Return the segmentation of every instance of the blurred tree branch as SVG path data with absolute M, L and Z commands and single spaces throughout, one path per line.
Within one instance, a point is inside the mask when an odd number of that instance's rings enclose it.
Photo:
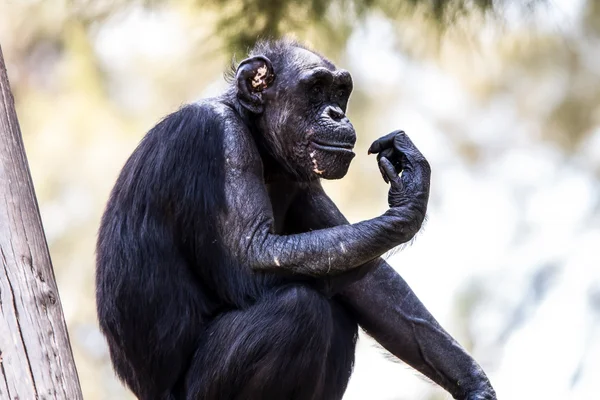
M 325 32 L 336 34 L 340 32 L 342 41 L 352 24 L 365 17 L 370 12 L 380 12 L 387 18 L 398 21 L 416 16 L 429 23 L 423 29 L 436 29 L 439 33 L 460 23 L 461 19 L 477 14 L 483 15 L 500 16 L 503 10 L 512 6 L 525 10 L 534 8 L 538 3 L 546 3 L 547 0 L 361 0 L 309 0 L 305 1 L 287 0 L 187 0 L 187 5 L 200 11 L 210 7 L 219 13 L 219 17 L 216 23 L 216 33 L 224 39 L 227 49 L 235 53 L 245 53 L 255 42 L 259 38 L 278 38 L 286 34 L 304 34 L 310 26 L 318 26 Z M 131 6 L 132 2 L 125 0 L 117 0 L 109 2 L 98 2 L 91 0 L 69 0 L 71 15 L 89 23 L 96 22 L 108 17 L 115 12 Z M 169 4 L 169 0 L 141 0 L 133 3 L 141 4 L 151 8 Z
M 497 15 L 500 9 L 516 2 L 510 0 L 400 0 L 396 1 L 380 0 L 313 0 L 301 2 L 290 0 L 208 0 L 209 4 L 218 8 L 222 16 L 216 26 L 217 31 L 224 39 L 229 50 L 235 52 L 244 52 L 253 45 L 257 38 L 277 38 L 290 32 L 301 33 L 307 26 L 316 25 L 333 32 L 340 31 L 347 31 L 347 25 L 358 19 L 362 19 L 369 12 L 380 12 L 389 19 L 397 20 L 418 15 L 441 32 L 459 22 L 461 18 L 477 13 L 485 15 Z M 523 0 L 515 3 L 520 7 L 529 8 L 546 0 Z M 193 0 L 199 6 L 205 6 L 207 1 Z

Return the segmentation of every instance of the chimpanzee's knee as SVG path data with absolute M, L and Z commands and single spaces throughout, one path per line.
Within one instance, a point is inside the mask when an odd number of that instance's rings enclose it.
M 332 311 L 330 301 L 323 295 L 313 288 L 301 285 L 291 285 L 280 288 L 273 293 L 272 303 L 268 304 L 270 309 L 272 306 L 274 312 L 278 313 L 286 318 L 286 322 L 290 323 L 299 329 L 311 327 L 316 325 L 321 328 L 331 328 Z
M 300 285 L 290 285 L 281 287 L 266 295 L 248 309 L 233 311 L 223 315 L 213 322 L 200 340 L 200 344 L 193 359 L 184 383 L 186 398 L 227 399 L 313 399 L 316 393 L 323 393 L 327 371 L 331 367 L 327 362 L 335 331 L 331 303 L 319 292 L 309 287 Z

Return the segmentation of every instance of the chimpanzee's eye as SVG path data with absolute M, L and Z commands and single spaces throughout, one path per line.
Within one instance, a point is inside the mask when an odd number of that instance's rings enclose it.
M 323 94 L 324 88 L 322 84 L 323 83 L 317 82 L 319 83 L 314 84 L 311 89 L 311 94 L 315 96 L 320 96 Z
M 339 99 L 345 99 L 348 97 L 349 93 L 349 91 L 347 87 L 345 86 L 341 86 L 337 89 L 336 93 L 336 97 Z

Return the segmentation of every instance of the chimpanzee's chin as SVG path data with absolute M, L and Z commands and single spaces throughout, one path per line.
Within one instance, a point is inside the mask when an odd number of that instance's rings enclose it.
M 332 180 L 344 178 L 349 168 L 351 162 L 355 155 L 355 153 L 347 149 L 323 149 L 312 146 L 310 154 L 310 160 L 313 173 L 322 178 Z
M 322 178 L 329 180 L 335 180 L 343 178 L 346 174 L 348 170 L 349 166 L 349 163 L 346 168 L 339 168 L 335 170 L 328 170 L 318 175 Z

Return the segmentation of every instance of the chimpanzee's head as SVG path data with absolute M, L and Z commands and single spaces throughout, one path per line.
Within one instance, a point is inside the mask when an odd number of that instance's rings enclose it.
M 351 76 L 347 71 L 336 68 L 330 61 L 294 42 L 284 40 L 260 43 L 251 51 L 250 56 L 238 65 L 235 81 L 238 101 L 250 113 L 272 156 L 289 172 L 301 178 L 310 179 L 316 177 L 328 179 L 339 179 L 345 175 L 354 156 L 353 149 L 356 139 L 354 128 L 345 114 L 348 101 L 353 85 Z

